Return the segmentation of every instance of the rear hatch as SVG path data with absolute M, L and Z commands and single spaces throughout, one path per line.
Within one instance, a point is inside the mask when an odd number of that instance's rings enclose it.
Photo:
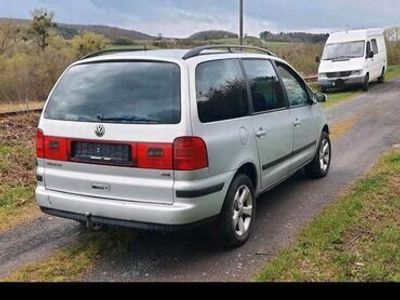
M 50 97 L 39 126 L 44 149 L 41 155 L 45 162 L 45 187 L 50 190 L 89 196 L 126 201 L 168 204 L 173 204 L 173 186 L 174 182 L 173 161 L 173 143 L 176 137 L 188 135 L 184 126 L 181 104 L 181 67 L 171 62 L 149 61 L 100 61 L 79 64 L 72 67 L 63 75 Z

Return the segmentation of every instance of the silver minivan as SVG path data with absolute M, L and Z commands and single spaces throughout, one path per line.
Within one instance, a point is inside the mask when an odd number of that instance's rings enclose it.
M 150 51 L 108 50 L 92 54 L 68 67 L 51 92 L 40 119 L 37 135 L 37 202 L 44 213 L 76 220 L 97 228 L 104 224 L 147 229 L 177 229 L 212 221 L 223 245 L 230 247 L 240 246 L 248 239 L 255 223 L 256 199 L 260 194 L 274 187 L 303 167 L 312 178 L 322 178 L 328 174 L 331 158 L 331 147 L 327 120 L 319 103 L 326 101 L 326 95 L 314 93 L 293 68 L 267 50 L 252 47 L 226 45 L 198 47 L 191 50 L 154 50 Z

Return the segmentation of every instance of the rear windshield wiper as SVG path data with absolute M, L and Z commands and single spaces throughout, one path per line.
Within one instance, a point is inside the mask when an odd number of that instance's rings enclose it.
M 97 117 L 100 121 L 109 122 L 115 122 L 130 123 L 134 123 L 153 124 L 158 124 L 162 122 L 160 120 L 152 119 L 146 117 L 132 116 L 109 117 L 103 117 L 100 113 Z

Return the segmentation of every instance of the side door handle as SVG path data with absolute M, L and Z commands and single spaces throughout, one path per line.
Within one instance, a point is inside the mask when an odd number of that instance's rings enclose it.
M 301 125 L 301 121 L 298 119 L 296 119 L 293 124 L 294 124 L 295 127 L 299 127 Z
M 256 133 L 256 136 L 260 138 L 266 135 L 266 133 L 265 129 L 261 127 Z

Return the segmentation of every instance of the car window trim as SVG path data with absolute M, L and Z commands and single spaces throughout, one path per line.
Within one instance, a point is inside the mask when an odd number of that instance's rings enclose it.
M 303 79 L 292 67 L 285 63 L 279 61 L 276 62 L 274 61 L 277 73 L 282 83 L 284 94 L 286 98 L 289 110 L 291 109 L 295 109 L 305 107 L 312 105 L 312 99 L 310 94 L 311 88 L 308 88 L 308 85 Z M 287 87 L 284 87 L 283 79 L 281 75 L 278 70 L 278 65 L 280 65 L 284 66 L 293 77 L 298 80 L 301 86 L 306 93 L 306 94 L 308 98 L 308 103 L 300 105 L 294 106 L 290 105 L 290 103 L 286 88 Z
M 250 115 L 252 116 L 259 115 L 281 111 L 288 109 L 289 107 L 287 99 L 283 90 L 282 81 L 278 73 L 273 60 L 266 58 L 252 58 L 243 57 L 239 59 L 243 69 L 243 72 L 245 76 L 248 95 L 251 110 Z M 277 83 L 282 93 L 283 99 L 285 103 L 285 106 L 280 108 L 268 110 L 257 112 L 254 109 L 253 100 L 251 92 L 250 81 L 248 77 L 244 63 L 245 60 L 258 60 L 269 61 L 271 64 L 276 76 L 278 81 Z

